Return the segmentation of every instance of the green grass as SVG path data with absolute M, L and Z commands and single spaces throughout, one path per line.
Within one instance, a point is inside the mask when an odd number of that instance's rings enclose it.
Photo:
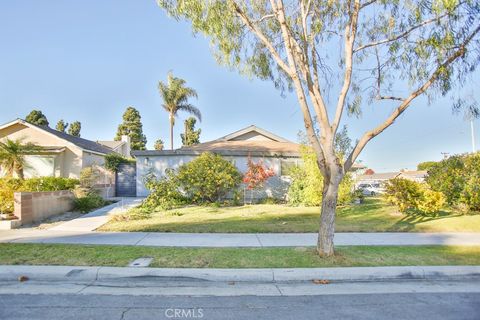
M 318 232 L 319 216 L 319 207 L 294 207 L 286 205 L 250 205 L 235 207 L 223 207 L 193 206 L 153 213 L 150 219 L 123 221 L 111 221 L 98 230 L 103 231 L 138 231 L 161 232 L 224 233 L 272 233 L 285 232 L 289 233 Z M 389 205 L 379 198 L 368 198 L 363 205 L 351 205 L 338 208 L 336 223 L 336 232 L 476 232 L 480 232 L 480 214 L 472 214 L 466 215 L 450 211 L 443 211 L 436 216 L 431 217 L 409 216 L 399 213 L 394 206 Z
M 0 264 L 7 265 L 27 264 L 27 265 L 126 266 L 130 262 L 139 257 L 154 257 L 151 267 L 168 267 L 185 268 L 189 267 L 208 268 L 276 268 L 375 266 L 437 265 L 480 265 L 480 246 L 345 246 L 336 248 L 336 256 L 331 258 L 320 258 L 313 248 L 300 247 L 296 248 L 176 248 L 154 247 L 82 245 L 48 244 L 0 244 Z

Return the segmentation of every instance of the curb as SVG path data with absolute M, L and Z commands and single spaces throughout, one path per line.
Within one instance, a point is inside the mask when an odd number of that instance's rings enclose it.
M 283 282 L 295 282 L 310 281 L 316 279 L 323 279 L 331 281 L 371 281 L 394 280 L 447 280 L 471 278 L 480 278 L 480 266 L 419 266 L 385 267 L 357 267 L 335 268 L 306 268 L 284 269 L 213 269 L 191 268 L 149 268 L 66 266 L 32 266 L 2 265 L 0 269 L 0 281 L 17 281 L 20 276 L 27 276 L 30 280 L 45 281 L 115 281 L 138 280 L 199 281 L 226 282 L 260 282 L 264 283 Z

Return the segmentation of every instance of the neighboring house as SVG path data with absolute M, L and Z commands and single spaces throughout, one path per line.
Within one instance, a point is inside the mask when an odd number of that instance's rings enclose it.
M 403 171 L 395 172 L 379 173 L 358 175 L 356 179 L 356 185 L 365 183 L 376 184 L 383 184 L 391 179 L 398 178 L 402 178 L 419 182 L 424 182 L 427 175 L 427 171 L 411 171 L 401 170 Z
M 79 178 L 81 169 L 94 165 L 103 165 L 105 155 L 115 152 L 114 150 L 99 143 L 71 135 L 58 131 L 46 126 L 39 126 L 32 124 L 20 119 L 18 119 L 0 126 L 0 140 L 7 138 L 12 140 L 21 139 L 25 142 L 31 142 L 43 148 L 36 154 L 26 156 L 27 165 L 24 169 L 24 173 L 26 178 L 42 176 L 49 176 L 75 178 Z M 111 183 L 111 178 L 106 176 L 109 174 L 105 171 L 105 183 Z
M 125 135 L 123 135 L 119 141 L 103 141 L 97 140 L 97 144 L 98 143 L 107 147 L 111 149 L 115 152 L 125 157 L 130 158 L 131 156 L 131 140 L 129 136 Z
M 162 150 L 134 151 L 133 155 L 137 158 L 137 196 L 144 196 L 149 195 L 144 183 L 144 176 L 152 173 L 159 177 L 164 175 L 166 169 L 176 169 L 181 165 L 190 161 L 204 152 L 210 152 L 218 154 L 231 161 L 243 173 L 247 171 L 247 164 L 249 156 L 255 162 L 261 160 L 265 166 L 274 170 L 275 176 L 268 180 L 264 189 L 254 193 L 254 197 L 259 198 L 267 197 L 284 198 L 291 181 L 289 174 L 293 167 L 298 166 L 301 162 L 300 145 L 290 141 L 253 125 L 212 141 L 174 150 Z

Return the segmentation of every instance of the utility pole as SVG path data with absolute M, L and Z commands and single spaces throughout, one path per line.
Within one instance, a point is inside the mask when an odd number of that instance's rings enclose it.
M 471 127 L 471 131 L 472 147 L 472 152 L 474 153 L 476 152 L 475 139 L 475 134 L 474 127 L 473 116 L 471 120 L 470 121 Z

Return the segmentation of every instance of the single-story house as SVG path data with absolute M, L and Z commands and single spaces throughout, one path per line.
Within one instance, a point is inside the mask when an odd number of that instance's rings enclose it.
M 364 183 L 383 184 L 391 179 L 398 178 L 402 178 L 418 182 L 424 182 L 427 175 L 427 171 L 413 171 L 401 170 L 403 171 L 394 172 L 378 173 L 358 175 L 356 181 L 357 185 Z
M 6 124 L 0 126 L 0 140 L 8 138 L 12 140 L 23 139 L 24 142 L 31 142 L 43 148 L 35 154 L 25 156 L 28 164 L 24 169 L 25 178 L 44 176 L 49 176 L 75 178 L 79 178 L 82 169 L 93 165 L 103 166 L 105 155 L 112 153 L 116 151 L 106 145 L 58 131 L 47 126 L 40 126 L 29 123 L 21 119 L 17 119 Z M 111 183 L 111 177 L 105 177 L 105 182 Z M 130 142 L 123 141 L 121 147 Z M 2 175 L 0 168 L 0 176 Z
M 262 160 L 266 167 L 273 169 L 275 176 L 270 178 L 263 189 L 256 192 L 253 196 L 257 198 L 271 197 L 284 199 L 291 181 L 289 174 L 292 168 L 301 164 L 300 144 L 295 143 L 254 125 L 248 127 L 211 141 L 173 150 L 160 150 L 134 151 L 133 154 L 137 160 L 137 196 L 147 196 L 149 192 L 145 187 L 143 177 L 152 173 L 158 177 L 164 176 L 166 169 L 176 169 L 183 164 L 192 160 L 204 152 L 210 152 L 221 155 L 233 162 L 242 174 L 248 170 L 247 162 L 249 157 L 255 162 Z

